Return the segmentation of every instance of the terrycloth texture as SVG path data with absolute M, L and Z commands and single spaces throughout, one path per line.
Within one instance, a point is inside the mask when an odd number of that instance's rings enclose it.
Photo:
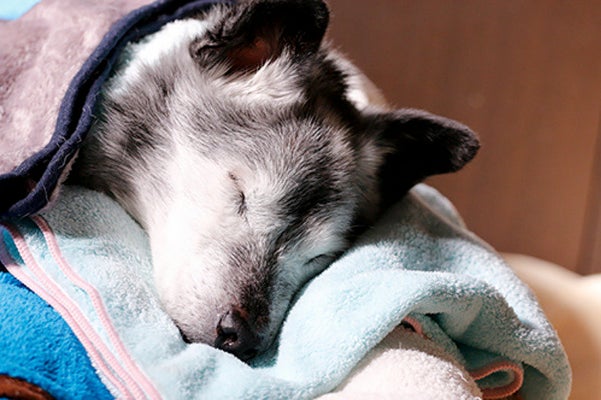
M 159 29 L 165 23 L 197 12 L 218 0 L 160 0 L 131 12 L 149 0 L 44 0 L 18 20 L 0 23 L 0 217 L 29 215 L 43 209 L 53 197 L 92 121 L 92 112 L 100 90 L 123 46 L 129 41 L 136 40 Z
M 138 398 L 160 394 L 168 398 L 307 398 L 330 391 L 342 381 L 359 361 L 409 314 L 420 323 L 425 335 L 457 360 L 476 378 L 485 397 L 494 398 L 519 389 L 524 399 L 566 399 L 570 385 L 570 370 L 560 343 L 529 291 L 492 250 L 464 229 L 459 218 L 446 200 L 427 186 L 419 186 L 358 241 L 350 251 L 307 285 L 291 309 L 282 329 L 277 346 L 249 367 L 228 354 L 201 344 L 186 345 L 169 319 L 161 310 L 151 280 L 151 269 L 147 239 L 143 231 L 111 200 L 100 194 L 76 188 L 66 188 L 55 208 L 43 215 L 43 219 L 14 221 L 8 224 L 3 236 L 3 260 L 11 272 L 32 286 L 44 280 L 45 293 L 39 288 L 39 294 L 59 309 L 68 322 L 80 311 L 88 322 L 79 327 L 79 337 L 95 360 L 95 365 L 113 394 Z M 67 299 L 77 305 L 65 314 Z M 84 279 L 79 283 L 71 268 Z M 51 282 L 62 287 L 53 291 Z M 114 326 L 119 335 L 110 335 Z M 37 270 L 36 262 L 46 273 Z
M 0 272 L 0 374 L 24 379 L 28 382 L 44 388 L 56 398 L 65 399 L 110 399 L 111 395 L 102 383 L 91 365 L 86 352 L 63 319 L 47 304 L 7 272 Z M 5 395 L 0 387 L 0 398 Z
M 470 400 L 482 398 L 482 394 L 468 372 L 452 357 L 447 354 L 442 348 L 432 341 L 415 332 L 399 327 L 392 332 L 369 353 L 336 391 L 318 398 L 318 400 L 381 400 L 408 399 L 431 400 Z

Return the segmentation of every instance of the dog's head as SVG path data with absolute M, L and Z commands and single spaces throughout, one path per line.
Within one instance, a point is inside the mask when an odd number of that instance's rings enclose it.
M 265 349 L 274 338 L 294 294 L 347 248 L 354 236 L 388 206 L 401 198 L 411 186 L 428 176 L 458 170 L 475 155 L 479 144 L 474 134 L 461 124 L 417 110 L 389 110 L 361 105 L 351 100 L 359 72 L 322 42 L 328 23 L 328 9 L 321 0 L 257 0 L 226 6 L 217 6 L 198 18 L 175 22 L 129 50 L 129 64 L 121 68 L 106 90 L 98 122 L 82 150 L 77 173 L 85 184 L 110 193 L 146 228 L 150 236 L 156 281 L 161 300 L 187 340 L 209 343 L 245 359 Z

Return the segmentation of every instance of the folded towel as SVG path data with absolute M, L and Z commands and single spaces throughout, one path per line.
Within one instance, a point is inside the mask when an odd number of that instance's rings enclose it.
M 423 334 L 460 362 L 476 378 L 485 398 L 498 398 L 518 391 L 524 399 L 566 399 L 570 389 L 570 370 L 560 342 L 529 291 L 489 247 L 465 229 L 447 200 L 428 186 L 420 185 L 382 218 L 376 226 L 361 237 L 354 247 L 306 286 L 295 301 L 272 349 L 247 365 L 228 354 L 202 344 L 186 344 L 160 305 L 152 283 L 150 256 L 146 234 L 118 205 L 102 194 L 68 186 L 54 208 L 38 217 L 4 222 L 0 258 L 8 270 L 58 310 L 84 345 L 102 379 L 114 396 L 129 398 L 310 398 L 334 389 L 366 354 L 407 316 L 418 322 Z

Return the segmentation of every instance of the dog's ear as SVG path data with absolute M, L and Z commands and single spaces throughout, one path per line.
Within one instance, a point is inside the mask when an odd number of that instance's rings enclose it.
M 466 126 L 454 121 L 419 110 L 407 109 L 403 109 L 392 112 L 369 116 L 371 129 L 377 129 L 375 133 L 378 143 L 383 149 L 384 158 L 379 171 L 379 183 L 382 207 L 385 208 L 397 201 L 414 185 L 429 176 L 456 171 L 460 169 L 475 156 L 480 146 L 477 135 Z
M 219 63 L 224 63 L 230 67 L 230 72 L 250 71 L 255 70 L 269 60 L 276 58 L 286 49 L 294 56 L 300 57 L 316 52 L 319 48 L 329 22 L 329 11 L 323 0 L 251 0 L 241 2 L 228 8 L 206 35 L 192 42 L 189 49 L 192 57 L 203 66 L 209 66 Z

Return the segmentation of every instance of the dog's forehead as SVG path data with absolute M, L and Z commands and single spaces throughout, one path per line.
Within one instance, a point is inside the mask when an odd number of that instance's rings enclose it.
M 245 163 L 252 169 L 265 172 L 274 179 L 288 182 L 290 187 L 324 184 L 334 185 L 344 182 L 354 170 L 355 153 L 348 129 L 337 124 L 304 116 L 300 117 L 292 114 L 283 115 L 277 120 L 266 120 L 256 126 L 251 127 L 243 126 L 241 131 L 234 136 L 240 141 L 231 144 L 241 157 L 245 158 Z M 231 153 L 232 148 L 228 148 L 226 152 Z M 260 182 L 266 185 L 270 182 Z

